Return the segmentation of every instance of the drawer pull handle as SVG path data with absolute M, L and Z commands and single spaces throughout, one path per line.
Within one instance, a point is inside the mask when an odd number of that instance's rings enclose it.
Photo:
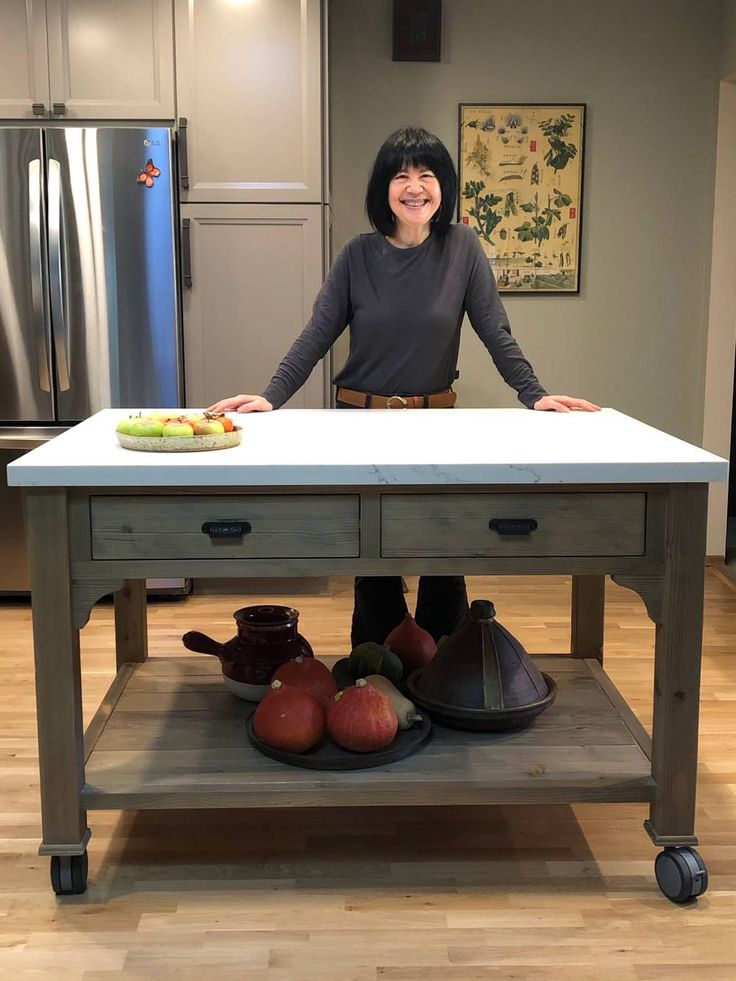
M 489 521 L 489 529 L 496 532 L 500 535 L 528 535 L 538 527 L 538 523 L 535 519 L 527 518 L 494 518 Z
M 211 521 L 203 523 L 201 527 L 202 532 L 214 540 L 227 540 L 242 539 L 243 536 L 251 532 L 251 525 L 248 521 L 230 520 L 221 520 L 219 521 Z

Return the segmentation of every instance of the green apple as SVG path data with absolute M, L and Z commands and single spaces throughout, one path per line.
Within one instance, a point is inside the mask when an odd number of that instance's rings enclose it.
M 148 417 L 151 418 L 160 420 L 164 424 L 169 420 L 178 417 L 180 411 L 176 409 L 170 409 L 168 410 L 153 410 L 148 413 Z
M 199 436 L 221 434 L 225 432 L 225 429 L 222 423 L 213 419 L 202 419 L 195 423 L 193 428 L 194 434 Z
M 137 421 L 137 417 L 129 417 L 119 421 L 116 427 L 116 432 L 127 435 L 131 435 L 131 426 Z
M 142 437 L 158 437 L 162 436 L 164 428 L 160 420 L 150 418 L 149 417 L 132 418 L 128 433 L 133 436 Z
M 192 426 L 187 423 L 179 422 L 169 422 L 163 428 L 162 435 L 166 437 L 192 437 L 194 433 Z

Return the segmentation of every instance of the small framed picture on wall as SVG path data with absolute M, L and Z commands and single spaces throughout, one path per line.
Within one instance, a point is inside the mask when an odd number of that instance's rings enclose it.
M 459 220 L 475 230 L 493 269 L 499 291 L 506 294 L 523 293 L 572 294 L 580 292 L 581 234 L 585 104 L 509 104 L 476 103 L 459 105 Z

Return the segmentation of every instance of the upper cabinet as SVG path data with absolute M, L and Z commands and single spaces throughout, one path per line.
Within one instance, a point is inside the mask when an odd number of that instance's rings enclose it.
M 0 30 L 0 118 L 18 119 L 33 118 L 34 114 L 43 116 L 49 113 L 49 83 L 45 0 L 2 0 L 2 26 Z
M 127 0 L 123 3 L 92 0 L 2 0 L 3 29 L 0 33 L 0 112 L 3 118 L 31 118 L 35 116 L 58 119 L 173 119 L 175 113 L 172 0 Z
M 244 202 L 319 203 L 322 199 L 322 124 L 321 93 L 320 0 L 175 0 L 176 44 L 176 66 L 182 202 Z

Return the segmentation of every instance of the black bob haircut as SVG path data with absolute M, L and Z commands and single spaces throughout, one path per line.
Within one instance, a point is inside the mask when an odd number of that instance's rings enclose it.
M 453 221 L 458 193 L 458 179 L 454 164 L 446 146 L 435 136 L 422 128 L 402 128 L 391 134 L 379 149 L 367 187 L 365 206 L 370 223 L 376 230 L 388 236 L 394 231 L 395 220 L 388 203 L 388 193 L 389 183 L 396 174 L 410 166 L 429 169 L 435 174 L 440 185 L 442 200 L 439 208 L 432 220 L 432 232 L 443 235 Z

